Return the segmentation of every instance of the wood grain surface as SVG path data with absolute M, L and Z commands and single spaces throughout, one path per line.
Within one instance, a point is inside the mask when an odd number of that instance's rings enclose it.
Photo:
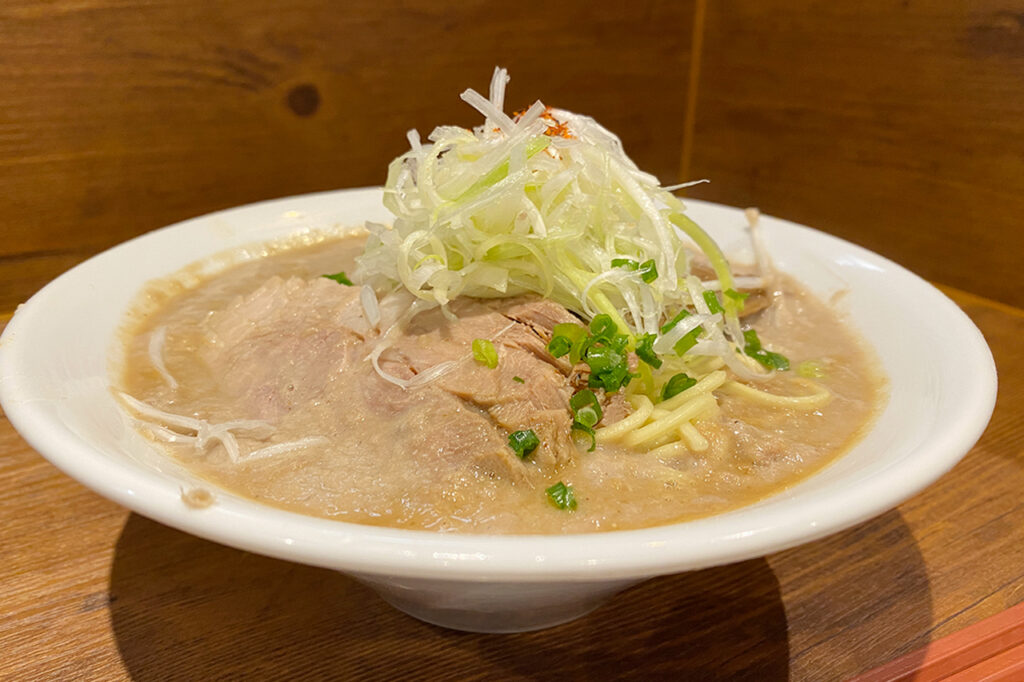
M 555 7 L 533 0 L 498 7 L 488 2 L 391 1 L 205 2 L 201 0 L 9 0 L 0 5 L 0 178 L 5 209 L 0 215 L 0 309 L 10 309 L 63 270 L 107 246 L 180 219 L 261 199 L 318 190 L 381 183 L 387 161 L 404 148 L 405 129 L 416 127 L 426 134 L 437 122 L 474 123 L 474 115 L 456 96 L 467 84 L 484 90 L 494 64 L 508 65 L 514 75 L 508 102 L 513 109 L 539 98 L 593 115 L 621 135 L 635 160 L 667 181 L 707 176 L 713 184 L 691 190 L 694 196 L 763 210 L 825 229 L 887 255 L 928 277 L 1024 306 L 1024 278 L 1015 262 L 1024 251 L 1024 232 L 1016 227 L 1024 207 L 1024 7 L 1020 0 L 916 3 L 898 0 L 857 3 L 643 0 L 594 8 L 582 0 L 568 0 Z
M 1024 600 L 1024 350 L 1024 278 L 1016 262 L 1024 252 L 1024 78 L 1024 6 L 1017 0 L 858 3 L 646 0 L 615 4 L 414 0 L 395 2 L 136 0 L 5 0 L 0 12 L 0 318 L 55 275 L 107 246 L 177 220 L 252 200 L 382 181 L 386 162 L 403 149 L 408 127 L 427 133 L 437 122 L 476 123 L 456 95 L 468 85 L 484 90 L 495 63 L 511 68 L 510 107 L 536 99 L 592 114 L 622 136 L 632 157 L 664 179 L 710 177 L 693 195 L 763 210 L 825 229 L 892 257 L 929 278 L 971 291 L 948 290 L 987 335 L 1000 373 L 1000 395 L 989 430 L 959 466 L 922 494 L 876 519 L 820 541 L 758 560 L 647 581 L 582 620 L 538 633 L 492 636 L 450 632 L 405 617 L 341 574 L 252 555 L 195 538 L 133 514 L 80 487 L 37 456 L 0 417 L 0 680 L 433 679 L 841 679 L 873 668 Z
M 6 420 L 0 421 L 0 596 L 0 679 L 86 680 L 353 679 L 668 679 L 837 680 L 866 671 L 1024 600 L 1024 426 L 1019 405 L 1024 398 L 1024 311 L 954 290 L 947 290 L 980 327 L 994 352 L 1001 382 L 994 418 L 980 442 L 955 469 L 923 493 L 878 518 L 822 540 L 764 558 L 723 567 L 654 579 L 622 594 L 587 618 L 549 630 L 517 635 L 481 635 L 453 632 L 420 623 L 390 608 L 363 586 L 337 573 L 261 557 L 201 540 L 128 512 L 92 494 L 55 470 L 19 439 Z
M 383 184 L 388 161 L 408 147 L 404 133 L 415 126 L 425 137 L 437 124 L 477 125 L 481 118 L 457 97 L 468 86 L 486 92 L 494 65 L 508 66 L 513 77 L 506 101 L 509 109 L 524 108 L 535 100 L 592 114 L 619 132 L 638 163 L 670 180 L 676 175 L 682 142 L 693 3 L 652 0 L 603 5 L 598 13 L 586 0 L 565 0 L 556 6 L 535 0 L 498 5 L 480 0 L 457 3 L 431 0 L 333 2 L 329 0 L 227 2 L 138 0 L 6 0 L 0 6 L 0 185 L 4 203 L 0 226 L 0 311 L 12 308 L 68 266 L 101 249 L 160 226 L 218 209 L 268 198 L 343 187 Z
M 971 3 L 880 0 L 859 3 L 724 0 L 707 4 L 692 147 L 684 161 L 687 176 L 711 178 L 712 183 L 695 188 L 691 195 L 735 205 L 760 207 L 763 211 L 835 233 L 892 258 L 925 277 L 1024 307 L 1024 278 L 1019 262 L 1024 252 L 1024 230 L 1020 229 L 1024 194 L 1024 2 L 1009 0 L 986 0 Z

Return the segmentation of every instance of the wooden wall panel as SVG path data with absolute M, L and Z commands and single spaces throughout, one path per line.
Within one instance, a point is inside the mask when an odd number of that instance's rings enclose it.
M 482 1 L 390 0 L 337 3 L 330 0 L 219 2 L 200 0 L 7 0 L 0 5 L 0 161 L 0 307 L 7 310 L 67 266 L 104 247 L 165 224 L 216 209 L 272 197 L 332 188 L 382 183 L 387 162 L 406 147 L 404 131 L 417 126 L 424 135 L 438 123 L 476 124 L 479 120 L 457 95 L 469 85 L 485 91 L 496 63 L 511 69 L 510 108 L 536 100 L 593 114 L 620 134 L 639 163 L 671 180 L 678 170 L 694 3 L 647 0 L 596 8 L 585 0 L 566 0 L 555 5 L 534 0 L 502 5 Z
M 1024 2 L 1005 0 L 924 3 L 890 0 L 850 3 L 803 0 L 798 2 L 722 0 L 708 3 L 692 153 L 684 167 L 688 177 L 709 177 L 713 183 L 696 188 L 691 195 L 738 205 L 757 205 L 767 212 L 822 228 L 888 255 L 926 277 L 1020 306 L 1024 305 L 1024 228 Z

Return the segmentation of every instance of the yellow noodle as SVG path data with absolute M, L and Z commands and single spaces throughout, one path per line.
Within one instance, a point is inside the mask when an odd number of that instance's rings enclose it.
M 756 389 L 744 384 L 733 381 L 726 382 L 720 389 L 723 393 L 739 397 L 764 405 L 802 410 L 812 410 L 823 406 L 831 400 L 832 395 L 824 386 L 803 378 L 793 378 L 794 381 L 815 392 L 801 396 L 783 396 Z
M 699 375 L 709 373 L 715 370 L 721 369 L 725 364 L 724 360 L 717 356 L 705 356 L 696 360 L 691 363 L 691 371 L 695 374 Z
M 686 420 L 691 419 L 715 404 L 715 398 L 709 394 L 704 393 L 687 402 L 667 416 L 657 421 L 642 427 L 631 433 L 623 440 L 624 444 L 630 447 L 636 447 L 648 443 L 665 434 L 674 431 L 679 424 Z
M 680 484 L 687 486 L 693 485 L 694 481 L 692 474 L 684 473 L 666 465 L 662 465 L 651 470 L 650 476 L 663 481 L 667 483 Z
M 685 444 L 677 440 L 665 444 L 651 450 L 646 454 L 661 460 L 670 460 L 678 458 L 681 456 L 689 454 L 689 451 Z
M 634 408 L 634 412 L 625 418 L 613 424 L 596 430 L 595 437 L 599 443 L 611 442 L 619 439 L 644 424 L 650 416 L 653 409 L 653 405 L 649 398 L 641 394 L 630 397 L 630 401 Z
M 649 442 L 645 444 L 645 449 L 649 452 L 653 449 L 669 444 L 678 442 L 678 434 L 672 431 L 667 431 Z
M 709 446 L 709 442 L 691 422 L 688 421 L 681 424 L 678 429 L 681 440 L 686 443 L 689 449 L 694 452 L 701 452 L 707 450 Z

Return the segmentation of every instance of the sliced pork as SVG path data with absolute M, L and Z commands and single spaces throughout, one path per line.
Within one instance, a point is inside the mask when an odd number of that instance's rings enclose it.
M 422 385 L 406 389 L 382 378 L 366 359 L 383 338 L 380 330 L 366 323 L 357 287 L 346 287 L 326 279 L 275 278 L 211 316 L 205 323 L 201 356 L 222 393 L 244 404 L 245 417 L 279 423 L 300 418 L 291 414 L 296 404 L 312 405 L 303 418 L 309 420 L 308 433 L 319 436 L 325 427 L 345 430 L 353 442 L 376 440 L 379 430 L 389 431 L 396 457 L 408 458 L 411 466 L 438 476 L 470 469 L 483 475 L 521 481 L 549 475 L 570 462 L 577 451 L 571 437 L 569 364 L 554 358 L 545 350 L 555 323 L 578 321 L 566 309 L 548 301 L 527 298 L 488 301 L 465 299 L 452 304 L 453 320 L 439 309 L 423 311 L 388 336 L 388 346 L 379 359 L 381 370 L 399 381 L 407 381 L 445 362 L 451 370 Z M 532 428 L 542 444 L 524 460 L 517 458 L 507 443 L 510 432 Z M 499 355 L 498 366 L 492 370 L 472 358 L 472 344 L 475 339 L 491 340 Z M 393 300 L 381 302 L 385 309 L 395 307 Z

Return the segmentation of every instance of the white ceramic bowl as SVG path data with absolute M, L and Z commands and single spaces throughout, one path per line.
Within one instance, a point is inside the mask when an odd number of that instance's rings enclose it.
M 182 503 L 181 493 L 199 482 L 127 427 L 109 390 L 116 331 L 127 307 L 144 284 L 218 252 L 300 231 L 388 219 L 378 189 L 359 189 L 282 199 L 220 212 L 161 229 L 107 251 L 59 277 L 18 310 L 0 341 L 0 399 L 10 421 L 29 443 L 61 470 L 95 491 L 143 515 L 198 536 L 262 554 L 343 571 L 373 586 L 388 602 L 423 620 L 454 628 L 494 632 L 535 629 L 570 620 L 588 612 L 617 591 L 646 578 L 753 558 L 819 538 L 880 514 L 912 496 L 950 469 L 975 444 L 992 413 L 997 373 L 981 333 L 952 302 L 920 278 L 880 256 L 820 232 L 772 218 L 762 218 L 768 248 L 780 269 L 795 275 L 823 299 L 846 288 L 838 306 L 875 349 L 890 381 L 890 401 L 867 436 L 843 458 L 795 487 L 752 506 L 702 520 L 641 530 L 565 536 L 494 536 L 443 534 L 356 525 L 309 517 L 268 507 L 218 489 L 214 506 L 197 510 Z M 739 210 L 693 201 L 689 213 L 732 251 L 740 249 L 744 220 Z

